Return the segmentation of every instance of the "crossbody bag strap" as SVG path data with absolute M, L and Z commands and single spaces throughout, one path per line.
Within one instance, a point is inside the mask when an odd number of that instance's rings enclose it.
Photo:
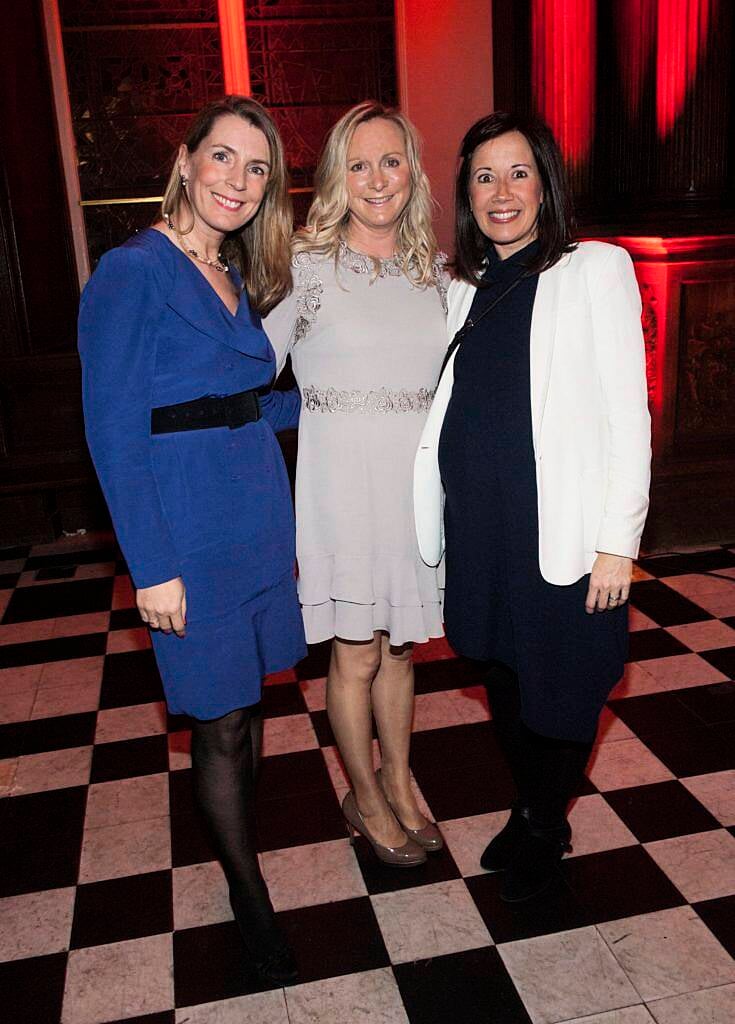
M 479 313 L 473 321 L 469 314 L 462 327 L 457 331 L 449 345 L 443 361 L 439 375 L 440 380 L 449 360 L 463 339 L 481 320 L 515 289 L 526 276 L 525 272 L 520 275 L 490 303 Z

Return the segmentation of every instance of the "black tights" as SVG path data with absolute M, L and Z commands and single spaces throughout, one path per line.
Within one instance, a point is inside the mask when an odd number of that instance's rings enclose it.
M 508 762 L 518 794 L 518 805 L 529 809 L 532 821 L 540 827 L 555 827 L 565 820 L 569 801 L 576 794 L 592 748 L 592 742 L 579 742 L 542 736 L 528 728 L 522 721 L 520 691 L 517 676 L 511 669 L 495 663 L 489 670 L 487 685 L 496 736 L 502 751 Z
M 194 790 L 214 848 L 222 864 L 229 887 L 231 905 L 246 946 L 256 960 L 264 958 L 283 942 L 257 858 L 255 815 L 255 781 L 262 743 L 262 715 L 257 707 L 238 709 L 216 720 L 194 720 L 192 731 L 192 755 Z

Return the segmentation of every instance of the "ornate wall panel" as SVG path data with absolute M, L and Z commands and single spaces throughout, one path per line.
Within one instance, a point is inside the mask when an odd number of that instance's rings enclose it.
M 393 28 L 393 3 L 382 0 L 368 4 L 354 0 L 337 3 L 318 3 L 275 0 L 271 2 L 246 2 L 248 52 L 253 95 L 271 109 L 283 134 L 294 184 L 302 187 L 310 184 L 320 149 L 328 129 L 345 110 L 363 99 L 372 98 L 393 105 L 397 97 Z
M 78 153 L 81 192 L 85 201 L 160 195 L 167 179 L 173 156 L 192 113 L 221 94 L 224 88 L 215 0 L 70 0 L 60 0 L 70 100 Z M 90 255 L 93 265 L 102 253 L 151 220 L 156 206 L 86 206 L 85 213 Z

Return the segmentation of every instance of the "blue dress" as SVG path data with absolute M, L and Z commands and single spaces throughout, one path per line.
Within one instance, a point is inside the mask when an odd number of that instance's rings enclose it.
M 440 436 L 439 462 L 446 495 L 445 514 L 446 554 L 445 626 L 448 639 L 455 651 L 471 658 L 501 662 L 518 673 L 523 720 L 534 732 L 560 739 L 587 742 L 594 736 L 599 715 L 612 687 L 623 673 L 627 649 L 627 605 L 591 616 L 584 609 L 590 574 L 565 587 L 544 581 L 539 568 L 538 504 L 530 400 L 530 332 L 538 275 L 528 275 L 464 338 L 455 357 L 453 389 Z M 502 262 L 490 246 L 484 288 L 477 291 L 470 314 L 475 316 L 523 273 L 524 265 L 539 246 L 536 241 Z
M 262 675 L 291 666 L 306 653 L 303 629 L 295 585 L 295 527 L 287 473 L 275 432 L 297 424 L 300 403 L 298 393 L 269 391 L 275 372 L 275 354 L 243 290 L 237 314 L 232 314 L 193 263 L 161 232 L 149 228 L 106 254 L 83 292 L 80 311 L 79 335 L 87 441 L 135 587 L 144 588 L 181 576 L 187 592 L 186 637 L 153 632 L 153 643 L 170 711 L 208 720 L 259 701 Z M 207 396 L 227 395 L 262 387 L 262 419 L 232 430 L 227 427 L 150 435 L 150 410 Z

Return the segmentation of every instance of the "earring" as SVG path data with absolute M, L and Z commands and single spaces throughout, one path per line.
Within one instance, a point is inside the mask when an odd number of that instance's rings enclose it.
M 181 187 L 186 188 L 188 184 L 188 179 L 182 174 L 181 173 L 180 178 Z

